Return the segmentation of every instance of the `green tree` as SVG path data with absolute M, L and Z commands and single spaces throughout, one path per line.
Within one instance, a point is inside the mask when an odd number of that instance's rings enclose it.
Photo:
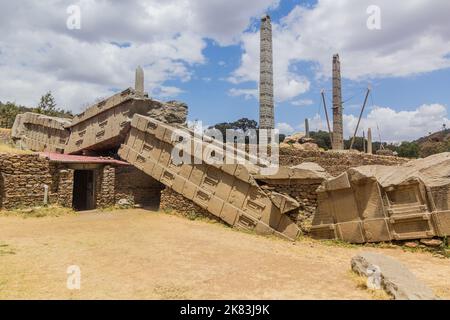
M 0 101 L 0 127 L 5 128 L 10 128 L 12 127 L 15 120 L 16 115 L 24 112 L 31 111 L 31 109 L 23 106 L 16 105 L 15 103 L 11 102 L 1 103 Z
M 250 129 L 256 129 L 258 128 L 257 121 L 246 118 L 242 118 L 234 122 L 227 122 L 219 123 L 213 126 L 209 127 L 209 129 L 213 129 L 211 128 L 217 129 L 221 132 L 224 140 L 225 142 L 226 136 L 226 131 L 229 130 L 239 130 L 243 132 L 247 132 Z
M 37 113 L 43 114 L 51 116 L 55 116 L 58 112 L 56 103 L 51 91 L 48 91 L 47 93 L 42 96 L 36 110 Z
M 57 117 L 72 118 L 73 116 L 72 112 L 70 111 L 66 111 L 60 108 L 58 108 L 54 97 L 50 90 L 47 93 L 42 96 L 38 105 L 33 111 L 42 114 L 49 116 Z
M 394 151 L 396 151 L 400 157 L 414 158 L 418 158 L 419 156 L 419 147 L 418 143 L 405 141 L 400 144 L 400 145 L 396 147 Z
M 320 148 L 322 148 L 326 150 L 328 150 L 332 148 L 329 132 L 324 131 L 320 130 L 316 132 L 314 131 L 312 131 L 310 132 L 310 136 Z

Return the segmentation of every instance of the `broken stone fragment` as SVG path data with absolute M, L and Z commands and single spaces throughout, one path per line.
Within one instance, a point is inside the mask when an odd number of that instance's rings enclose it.
M 370 277 L 369 281 L 373 281 L 373 270 L 378 270 L 379 279 L 382 288 L 396 300 L 436 300 L 437 298 L 429 287 L 417 279 L 415 275 L 408 270 L 404 265 L 392 258 L 384 255 L 370 252 L 363 252 L 352 258 L 351 263 L 352 270 L 358 274 L 366 277 Z
M 420 245 L 416 242 L 406 242 L 403 244 L 405 247 L 412 248 L 416 248 Z
M 421 243 L 427 246 L 432 247 L 438 247 L 442 245 L 443 241 L 442 241 L 438 239 L 421 239 L 420 242 Z

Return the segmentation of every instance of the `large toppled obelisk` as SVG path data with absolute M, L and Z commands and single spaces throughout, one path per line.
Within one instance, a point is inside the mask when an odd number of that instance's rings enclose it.
M 343 112 L 342 101 L 341 80 L 341 76 L 339 55 L 335 54 L 333 57 L 333 67 L 332 65 L 333 72 L 332 76 L 333 94 L 333 130 L 332 149 L 337 150 L 344 150 L 343 131 Z
M 274 129 L 274 107 L 273 84 L 273 64 L 272 41 L 272 29 L 270 16 L 264 15 L 261 20 L 260 35 L 260 80 L 259 89 L 260 99 L 259 122 L 259 129 Z

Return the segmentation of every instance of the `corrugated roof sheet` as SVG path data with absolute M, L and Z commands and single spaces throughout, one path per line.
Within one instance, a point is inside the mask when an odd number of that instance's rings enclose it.
M 130 165 L 126 162 L 110 158 L 102 157 L 82 156 L 78 155 L 74 155 L 62 154 L 50 152 L 40 152 L 39 154 L 42 156 L 47 157 L 50 161 L 54 162 L 69 163 L 96 163 L 105 164 L 126 165 Z

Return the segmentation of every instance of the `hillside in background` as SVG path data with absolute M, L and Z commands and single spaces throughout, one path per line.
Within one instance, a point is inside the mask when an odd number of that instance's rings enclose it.
M 433 133 L 425 137 L 423 137 L 415 141 L 419 148 L 419 157 L 426 157 L 433 154 L 444 152 L 450 152 L 450 129 L 446 129 L 441 131 Z

